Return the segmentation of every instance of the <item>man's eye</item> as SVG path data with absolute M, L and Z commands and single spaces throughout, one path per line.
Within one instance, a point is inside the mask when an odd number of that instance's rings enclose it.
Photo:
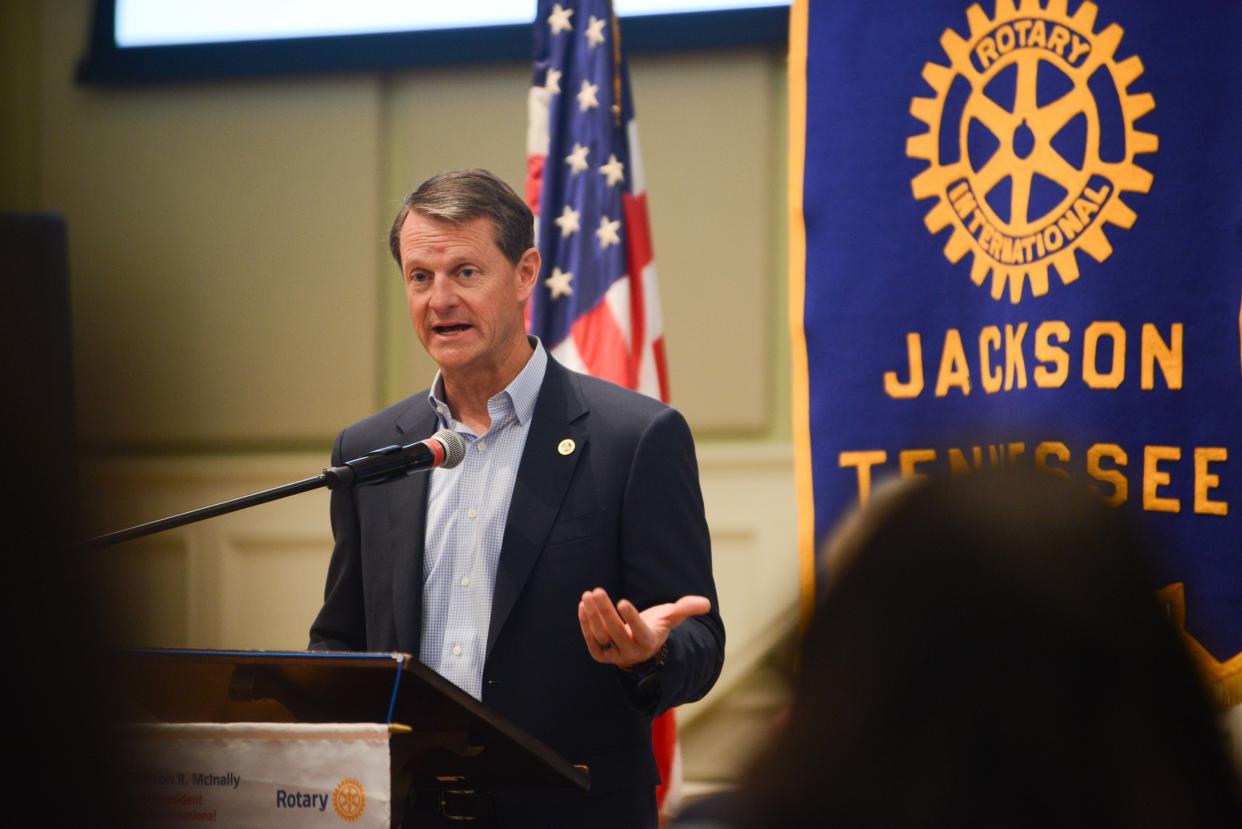
M 460 273 L 465 277 L 473 277 L 477 276 L 477 270 L 473 268 L 468 267 L 462 269 Z
M 409 280 L 414 283 L 421 283 L 426 282 L 428 278 L 426 274 L 421 272 L 415 272 L 410 275 Z

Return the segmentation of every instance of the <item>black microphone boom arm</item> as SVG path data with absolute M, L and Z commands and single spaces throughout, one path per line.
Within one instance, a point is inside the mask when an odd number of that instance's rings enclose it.
M 427 440 L 403 446 L 384 447 L 338 466 L 326 468 L 319 475 L 95 537 L 75 545 L 79 549 L 92 549 L 113 545 L 322 487 L 333 489 L 383 483 L 401 478 L 420 470 L 428 470 L 440 466 L 451 468 L 459 464 L 465 455 L 465 445 L 461 436 L 449 430 L 441 430 Z

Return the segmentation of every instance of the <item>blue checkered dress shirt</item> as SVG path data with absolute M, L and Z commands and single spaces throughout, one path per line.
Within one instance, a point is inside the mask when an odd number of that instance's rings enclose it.
M 429 397 L 441 426 L 459 433 L 468 445 L 464 461 L 454 469 L 436 469 L 430 474 L 423 572 L 424 611 L 419 660 L 476 698 L 482 699 L 482 678 L 497 566 L 517 472 L 547 364 L 547 354 L 538 339 L 533 338 L 535 349 L 526 365 L 510 384 L 487 401 L 491 424 L 486 434 L 479 436 L 454 419 L 444 398 L 441 375 L 437 373 Z

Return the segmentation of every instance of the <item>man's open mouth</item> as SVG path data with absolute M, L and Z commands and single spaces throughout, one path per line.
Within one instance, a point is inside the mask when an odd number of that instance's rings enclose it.
M 472 327 L 468 324 L 455 324 L 451 325 L 443 325 L 433 326 L 433 330 L 436 334 L 445 335 L 450 335 L 462 332 Z

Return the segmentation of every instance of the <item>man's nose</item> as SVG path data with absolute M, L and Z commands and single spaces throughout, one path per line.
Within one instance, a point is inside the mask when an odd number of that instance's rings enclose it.
M 456 287 L 448 276 L 437 275 L 433 280 L 430 292 L 429 305 L 436 311 L 453 308 L 457 303 L 457 296 Z

